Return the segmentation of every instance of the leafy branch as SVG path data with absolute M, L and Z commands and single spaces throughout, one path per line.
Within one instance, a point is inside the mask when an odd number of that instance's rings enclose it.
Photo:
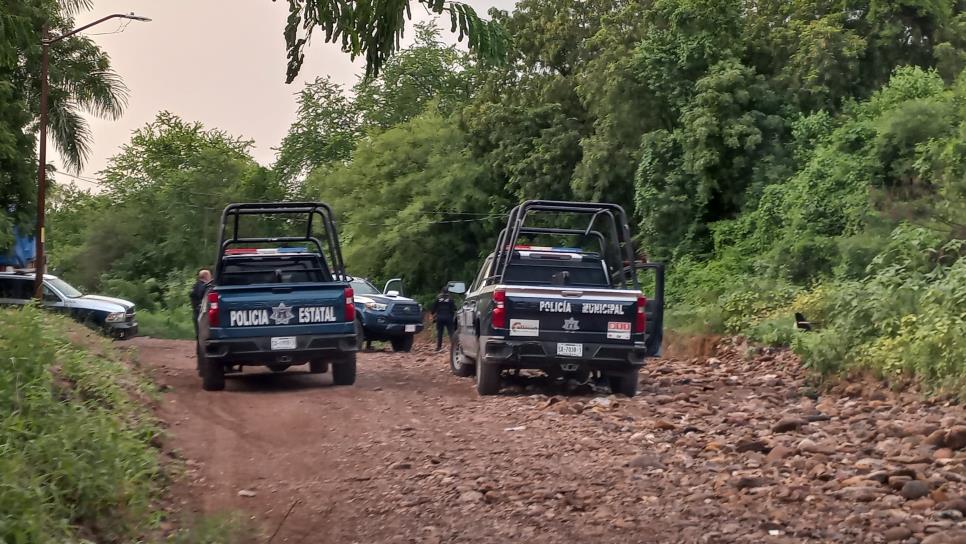
M 407 20 L 411 19 L 412 0 L 355 1 L 351 0 L 289 0 L 289 15 L 284 33 L 288 60 L 287 64 L 286 83 L 292 83 L 299 73 L 305 58 L 304 50 L 316 30 L 321 32 L 326 43 L 341 43 L 341 48 L 354 59 L 360 56 L 366 57 L 366 78 L 377 75 L 384 64 L 399 48 Z M 464 3 L 444 0 L 415 0 L 433 14 L 449 14 L 452 32 L 457 33 L 459 42 L 466 38 L 469 48 L 484 62 L 502 63 L 506 56 L 508 37 L 500 23 L 481 19 L 473 8 Z

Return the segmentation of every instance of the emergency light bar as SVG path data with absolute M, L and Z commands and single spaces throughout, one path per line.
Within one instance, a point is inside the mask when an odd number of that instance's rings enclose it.
M 558 248 L 546 246 L 515 245 L 513 249 L 518 250 L 541 251 L 563 252 L 568 253 L 584 253 L 585 251 L 580 248 Z
M 273 255 L 278 254 L 301 253 L 307 253 L 307 247 L 286 247 L 284 248 L 234 248 L 226 249 L 224 253 L 228 255 L 257 254 Z

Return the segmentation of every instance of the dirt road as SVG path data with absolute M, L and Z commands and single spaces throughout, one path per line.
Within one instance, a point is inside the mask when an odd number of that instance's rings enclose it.
M 922 403 L 914 393 L 897 394 L 874 384 L 854 384 L 818 398 L 806 385 L 795 359 L 782 353 L 746 358 L 746 346 L 723 345 L 714 356 L 656 361 L 642 375 L 641 395 L 632 400 L 603 393 L 546 391 L 538 384 L 513 385 L 499 397 L 478 398 L 470 380 L 450 376 L 444 356 L 418 349 L 411 354 L 369 353 L 360 356 L 358 382 L 352 387 L 331 387 L 330 378 L 293 370 L 280 374 L 250 372 L 229 380 L 226 392 L 204 393 L 194 372 L 193 346 L 188 342 L 136 339 L 132 341 L 164 390 L 160 415 L 168 426 L 167 446 L 184 458 L 189 473 L 175 493 L 187 510 L 210 513 L 241 509 L 269 534 L 280 528 L 273 542 L 336 543 L 528 542 L 532 543 L 729 542 L 966 542 L 966 422 L 962 408 L 946 403 Z

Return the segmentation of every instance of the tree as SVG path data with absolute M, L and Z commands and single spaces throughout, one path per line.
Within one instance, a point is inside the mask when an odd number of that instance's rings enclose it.
M 230 202 L 283 200 L 286 192 L 273 174 L 256 163 L 250 154 L 251 142 L 185 120 L 163 111 L 153 122 L 135 132 L 130 142 L 111 160 L 103 173 L 105 191 L 92 199 L 68 192 L 62 197 L 77 200 L 76 205 L 55 207 L 50 219 L 52 265 L 79 284 L 93 287 L 109 279 L 135 282 L 149 277 L 161 281 L 188 268 L 210 265 L 217 249 L 218 221 L 224 206 Z M 75 207 L 87 207 L 91 211 L 83 222 L 71 218 L 67 212 Z
M 464 135 L 456 124 L 434 111 L 428 112 L 360 143 L 351 163 L 333 170 L 319 170 L 310 176 L 307 185 L 312 194 L 332 205 L 339 217 L 345 257 L 349 268 L 356 274 L 380 280 L 403 276 L 410 290 L 416 293 L 435 293 L 447 280 L 471 278 L 482 252 L 488 251 L 494 235 L 502 225 L 507 202 L 498 183 L 488 177 L 486 169 L 474 160 L 468 151 Z
M 358 56 L 365 56 L 367 77 L 377 75 L 385 63 L 397 50 L 414 2 L 410 0 L 388 3 L 357 2 L 350 0 L 288 0 L 289 15 L 284 34 L 288 59 L 286 82 L 291 83 L 299 73 L 304 60 L 304 49 L 315 30 L 322 32 L 325 42 L 341 43 L 342 49 L 354 59 Z M 458 32 L 458 39 L 467 38 L 469 46 L 482 61 L 498 61 L 503 58 L 507 45 L 507 38 L 502 28 L 493 22 L 481 19 L 471 7 L 464 3 L 445 0 L 416 0 L 415 5 L 423 7 L 433 14 L 449 14 L 452 32 Z
M 109 56 L 89 38 L 80 34 L 59 41 L 50 47 L 49 74 L 49 134 L 69 170 L 78 171 L 89 157 L 92 134 L 82 113 L 115 120 L 123 113 L 127 98 L 127 90 L 119 76 L 111 68 Z M 39 116 L 40 78 L 42 29 L 46 26 L 52 34 L 67 33 L 75 26 L 74 17 L 79 11 L 89 9 L 94 4 L 86 0 L 26 0 L 20 9 L 30 10 L 31 15 L 30 23 L 32 31 L 20 54 L 14 78 L 23 86 L 30 110 L 34 116 Z
M 312 83 L 307 85 L 298 95 L 298 109 L 295 122 L 291 126 L 280 147 L 273 168 L 282 181 L 297 186 L 305 176 L 318 167 L 347 161 L 361 134 L 359 107 L 346 93 L 345 89 L 328 78 L 318 78 Z

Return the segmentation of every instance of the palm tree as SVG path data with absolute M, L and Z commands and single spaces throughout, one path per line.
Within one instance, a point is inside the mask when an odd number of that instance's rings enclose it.
M 92 134 L 83 112 L 102 118 L 117 119 L 126 107 L 128 92 L 119 75 L 111 69 L 109 56 L 88 37 L 76 35 L 56 43 L 50 47 L 48 107 L 49 119 L 48 131 L 68 170 L 78 172 L 90 156 Z M 74 14 L 93 6 L 92 0 L 27 0 L 38 5 L 39 26 L 47 25 L 51 33 L 67 32 L 74 27 Z M 19 80 L 26 82 L 28 102 L 35 115 L 39 112 L 40 76 L 40 43 L 26 51 L 20 66 Z M 32 128 L 39 129 L 36 118 Z

